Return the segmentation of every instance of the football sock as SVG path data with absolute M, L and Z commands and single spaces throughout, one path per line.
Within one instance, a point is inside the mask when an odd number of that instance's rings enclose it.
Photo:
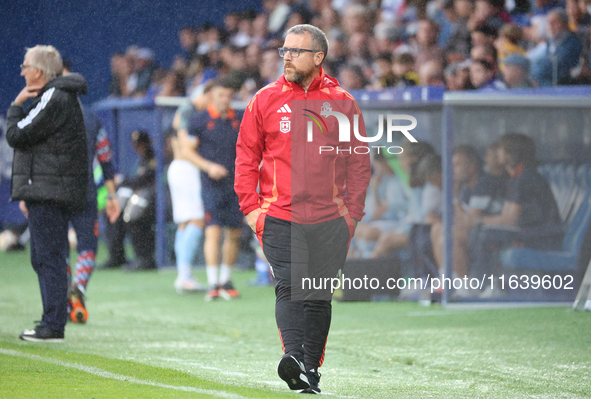
M 178 277 L 184 281 L 191 279 L 191 266 L 196 253 L 199 246 L 199 242 L 202 234 L 202 229 L 192 224 L 188 224 L 183 232 L 177 253 L 177 263 Z M 176 241 L 175 243 L 175 250 L 176 248 Z
M 215 287 L 218 283 L 218 271 L 219 267 L 215 265 L 208 265 L 206 266 L 206 270 L 208 285 L 211 287 Z
M 219 284 L 220 283 L 222 285 L 226 284 L 231 278 L 231 273 L 232 267 L 231 267 L 226 264 L 222 264 L 220 268 Z
M 86 287 L 90 278 L 95 265 L 95 259 L 96 255 L 94 251 L 84 251 L 78 255 L 75 271 L 74 278 L 73 282 L 79 287 L 87 288 Z M 84 288 L 82 291 L 84 292 Z

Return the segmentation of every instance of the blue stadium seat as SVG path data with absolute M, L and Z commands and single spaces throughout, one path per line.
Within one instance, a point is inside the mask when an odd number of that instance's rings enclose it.
M 586 167 L 580 167 L 577 176 L 580 177 L 586 172 L 586 180 L 583 187 L 578 187 L 579 192 L 582 188 L 585 192 L 581 200 L 576 213 L 572 218 L 563 240 L 562 251 L 545 251 L 528 248 L 511 248 L 501 251 L 500 256 L 500 260 L 501 264 L 504 269 L 514 269 L 538 271 L 541 270 L 551 272 L 563 272 L 576 270 L 577 266 L 577 259 L 591 221 L 591 168 Z M 582 183 L 580 180 L 576 183 Z

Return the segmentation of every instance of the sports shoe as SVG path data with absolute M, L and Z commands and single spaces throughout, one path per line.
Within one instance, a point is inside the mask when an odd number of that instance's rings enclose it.
M 73 284 L 68 291 L 68 298 L 70 310 L 70 318 L 74 323 L 78 323 L 82 324 L 86 323 L 88 317 L 88 313 L 85 307 L 84 295 L 77 285 Z
M 238 298 L 240 296 L 238 292 L 230 281 L 224 284 L 225 285 L 219 287 L 219 296 L 227 300 Z
M 309 381 L 309 388 L 303 390 L 299 393 L 314 394 L 320 394 L 321 392 L 320 388 L 319 387 L 319 382 L 321 375 L 316 370 L 312 369 L 306 373 L 308 381 Z
M 220 289 L 219 285 L 216 285 L 216 286 L 212 288 L 206 293 L 205 297 L 205 301 L 211 301 L 216 300 L 218 299 L 220 295 L 219 294 Z
M 281 357 L 277 367 L 277 371 L 280 378 L 286 382 L 291 390 L 298 390 L 310 388 L 310 385 L 307 378 L 303 364 L 293 356 L 288 354 L 286 354 Z
M 18 336 L 22 340 L 36 342 L 42 342 L 57 343 L 64 342 L 64 333 L 52 330 L 44 326 L 38 325 L 32 330 L 25 330 Z
M 191 292 L 206 291 L 206 288 L 199 282 L 193 279 L 185 280 L 180 280 L 177 278 L 174 283 L 174 286 L 177 292 L 180 293 Z

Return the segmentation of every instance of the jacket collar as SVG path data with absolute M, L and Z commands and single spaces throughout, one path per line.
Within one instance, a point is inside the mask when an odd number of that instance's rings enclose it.
M 338 82 L 333 78 L 326 75 L 322 67 L 320 67 L 320 75 L 313 80 L 308 89 L 307 92 L 315 91 L 332 86 L 338 86 Z M 278 80 L 279 83 L 283 85 L 283 91 L 290 90 L 304 92 L 304 89 L 299 85 L 295 83 L 288 81 L 283 73 Z
M 217 119 L 221 117 L 221 115 L 215 108 L 213 104 L 214 103 L 210 103 L 207 108 L 209 115 L 212 119 Z M 235 118 L 235 112 L 232 108 L 228 109 L 227 114 L 228 119 L 232 119 Z

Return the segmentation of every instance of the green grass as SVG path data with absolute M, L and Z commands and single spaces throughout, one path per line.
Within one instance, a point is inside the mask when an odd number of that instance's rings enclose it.
M 96 271 L 90 282 L 87 299 L 89 322 L 85 325 L 67 324 L 65 344 L 26 343 L 18 340 L 18 334 L 41 317 L 41 303 L 36 275 L 31 268 L 27 253 L 0 254 L 0 398 L 153 398 L 238 397 L 269 398 L 294 396 L 276 375 L 276 363 L 282 353 L 274 318 L 274 289 L 247 287 L 252 272 L 235 272 L 235 282 L 242 295 L 237 301 L 205 303 L 201 295 L 177 295 L 172 286 L 175 276 L 173 272 L 126 273 L 119 271 Z M 333 321 L 322 372 L 321 387 L 324 391 L 342 397 L 373 398 L 560 398 L 591 397 L 591 313 L 573 312 L 568 308 L 474 309 L 463 310 L 434 306 L 425 308 L 412 303 L 334 303 Z

